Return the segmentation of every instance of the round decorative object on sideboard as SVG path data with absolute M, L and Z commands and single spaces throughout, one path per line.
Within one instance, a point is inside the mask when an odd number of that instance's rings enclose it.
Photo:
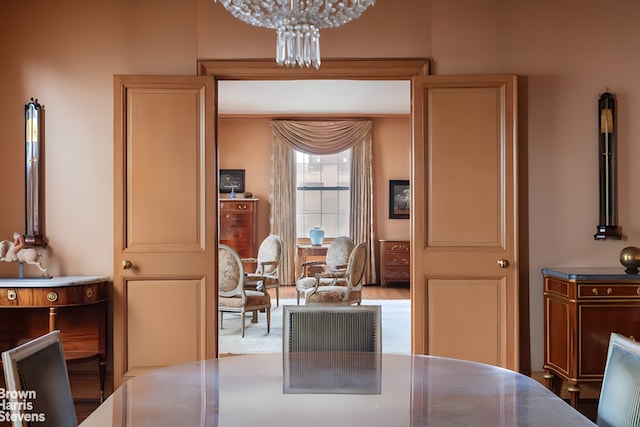
M 311 240 L 311 244 L 314 246 L 318 246 L 322 245 L 323 240 L 325 233 L 320 226 L 315 226 L 310 230 L 309 235 Z
M 626 267 L 625 272 L 628 274 L 638 274 L 638 269 L 640 266 L 640 248 L 631 246 L 630 247 L 626 247 L 621 250 L 619 258 L 622 265 Z

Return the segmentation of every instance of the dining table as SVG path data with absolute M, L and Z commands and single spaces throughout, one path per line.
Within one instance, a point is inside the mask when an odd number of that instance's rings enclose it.
M 328 427 L 351 426 L 373 427 L 380 426 L 595 426 L 593 422 L 534 379 L 514 371 L 482 363 L 434 356 L 378 353 L 319 352 L 315 353 L 265 353 L 216 358 L 161 368 L 130 379 L 119 387 L 92 413 L 81 423 L 80 427 L 145 426 L 281 426 Z

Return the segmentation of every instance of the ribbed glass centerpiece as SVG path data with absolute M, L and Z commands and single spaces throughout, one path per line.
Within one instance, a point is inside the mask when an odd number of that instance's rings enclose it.
M 215 0 L 220 2 L 235 18 L 254 26 L 273 29 L 277 30 L 276 61 L 278 65 L 308 67 L 312 66 L 317 69 L 321 66 L 320 51 L 320 29 L 338 27 L 360 17 L 367 8 L 375 4 L 375 0 Z

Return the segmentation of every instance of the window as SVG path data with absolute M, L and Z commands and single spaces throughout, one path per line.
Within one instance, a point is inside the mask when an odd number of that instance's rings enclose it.
M 321 225 L 325 232 L 325 237 L 336 237 L 342 235 L 349 235 L 350 217 L 350 201 L 351 149 L 339 153 L 328 155 L 310 155 L 296 150 L 296 189 L 296 220 L 297 238 L 308 238 L 310 228 Z

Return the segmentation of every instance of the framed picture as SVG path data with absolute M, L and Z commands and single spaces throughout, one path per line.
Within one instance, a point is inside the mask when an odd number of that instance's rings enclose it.
M 232 190 L 236 193 L 241 193 L 245 192 L 245 169 L 220 169 L 219 184 L 219 193 L 230 193 Z
M 410 191 L 409 180 L 389 180 L 389 219 L 409 219 L 410 209 Z

